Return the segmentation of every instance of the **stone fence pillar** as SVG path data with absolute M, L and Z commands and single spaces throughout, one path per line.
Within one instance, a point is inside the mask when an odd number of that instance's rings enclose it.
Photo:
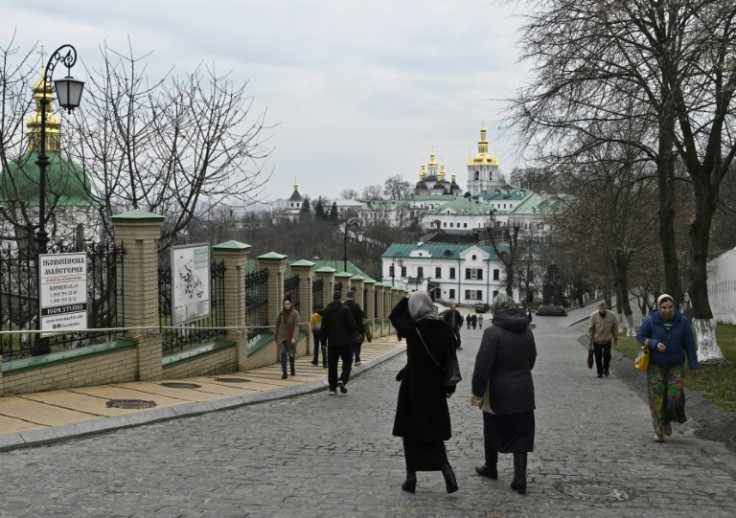
M 112 216 L 116 244 L 122 244 L 125 249 L 124 271 L 122 277 L 122 287 L 117 304 L 119 311 L 124 310 L 122 321 L 126 327 L 135 328 L 125 334 L 136 338 L 138 355 L 137 379 L 143 381 L 160 380 L 163 374 L 162 363 L 162 344 L 159 329 L 158 248 L 164 216 L 140 210 L 134 210 L 126 213 Z
M 215 262 L 223 262 L 225 267 L 224 290 L 224 319 L 226 327 L 239 327 L 239 329 L 227 329 L 225 333 L 226 337 L 236 342 L 236 352 L 238 371 L 245 371 L 247 367 L 248 342 L 246 329 L 244 328 L 246 315 L 246 290 L 245 281 L 250 245 L 231 240 L 212 247 Z
M 287 256 L 273 252 L 256 257 L 260 265 L 268 270 L 268 307 L 269 321 L 275 324 L 277 315 L 281 311 L 284 295 L 284 278 Z M 276 362 L 279 362 L 280 353 L 280 349 L 276 346 L 275 351 Z M 273 331 L 272 327 L 269 331 Z

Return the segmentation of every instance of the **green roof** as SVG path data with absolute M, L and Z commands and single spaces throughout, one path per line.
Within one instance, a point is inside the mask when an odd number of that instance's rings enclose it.
M 91 207 L 98 204 L 91 194 L 91 184 L 82 167 L 63 154 L 56 152 L 45 152 L 49 162 L 46 168 L 47 188 L 47 205 Z M 17 160 L 9 163 L 8 168 L 0 172 L 0 198 L 7 201 L 16 200 L 23 202 L 28 206 L 38 206 L 39 192 L 39 167 L 36 163 L 38 152 L 27 152 Z
M 441 243 L 422 243 L 420 247 L 417 243 L 407 244 L 394 243 L 382 254 L 382 258 L 409 258 L 412 251 L 419 250 L 427 251 L 430 257 L 410 257 L 413 259 L 449 259 L 460 260 L 460 254 L 469 248 L 476 247 L 489 254 L 489 260 L 499 260 L 492 246 L 482 245 L 464 245 Z M 508 248 L 507 246 L 498 246 L 502 251 Z
M 469 198 L 459 197 L 448 203 L 441 205 L 434 209 L 428 211 L 427 214 L 434 215 L 446 215 L 448 210 L 457 215 L 488 215 L 491 209 L 487 204 Z

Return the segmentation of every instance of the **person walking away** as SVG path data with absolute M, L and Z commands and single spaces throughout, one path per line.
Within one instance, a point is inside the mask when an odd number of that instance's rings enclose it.
M 618 323 L 616 315 L 611 311 L 607 310 L 606 302 L 602 301 L 598 307 L 598 311 L 591 314 L 588 327 L 589 347 L 593 348 L 598 377 L 609 376 L 611 356 L 611 341 L 617 344 L 618 332 Z
M 352 357 L 351 338 L 356 334 L 357 326 L 349 308 L 341 302 L 341 292 L 334 292 L 333 300 L 324 310 L 322 324 L 322 335 L 327 344 L 328 356 L 328 376 L 329 394 L 334 395 L 338 387 L 343 395 L 348 392 L 347 385 L 350 375 L 352 364 Z M 337 372 L 338 360 L 342 360 L 342 369 L 339 378 Z
M 471 317 L 471 324 L 473 329 L 475 330 L 477 326 L 478 319 L 477 315 L 473 314 Z
M 295 362 L 296 346 L 298 337 L 300 316 L 296 309 L 294 309 L 290 298 L 287 296 L 283 301 L 281 310 L 277 318 L 275 327 L 274 336 L 276 343 L 281 349 L 282 379 L 287 379 L 287 355 L 290 363 L 291 376 L 295 376 Z
M 364 314 L 359 304 L 356 303 L 354 299 L 354 290 L 349 290 L 346 294 L 346 299 L 344 304 L 348 307 L 352 314 L 357 326 L 357 330 L 352 337 L 351 348 L 354 355 L 354 365 L 357 366 L 361 364 L 360 354 L 364 337 L 363 332 L 363 318 Z
M 310 323 L 313 339 L 314 352 L 313 357 L 312 364 L 316 366 L 319 364 L 319 353 L 321 349 L 323 367 L 327 369 L 327 354 L 326 347 L 322 338 L 321 327 L 323 311 L 323 306 L 320 302 L 314 305 L 314 312 L 311 316 Z
M 532 372 L 537 356 L 535 340 L 524 309 L 517 307 L 512 298 L 504 293 L 495 296 L 492 306 L 493 317 L 491 325 L 484 331 L 477 355 L 473 374 L 471 404 L 482 408 L 485 464 L 476 468 L 477 474 L 492 479 L 498 479 L 497 465 L 498 453 L 513 453 L 514 476 L 510 488 L 521 494 L 526 494 L 527 484 L 526 476 L 528 452 L 533 452 L 535 433 L 535 399 Z
M 483 315 L 479 315 L 478 318 L 478 323 L 479 329 L 482 329 L 483 319 Z
M 651 354 L 647 371 L 647 389 L 654 430 L 654 441 L 663 443 L 665 435 L 669 436 L 672 432 L 672 422 L 682 423 L 686 421 L 685 410 L 685 397 L 683 385 L 683 365 L 686 358 L 693 379 L 699 376 L 699 363 L 690 321 L 675 308 L 674 298 L 666 293 L 657 298 L 657 308 L 647 316 L 637 332 L 636 339 L 642 345 L 648 347 Z
M 392 432 L 394 436 L 402 437 L 407 474 L 401 489 L 411 493 L 415 492 L 417 480 L 416 471 L 442 471 L 448 494 L 458 490 L 456 478 L 448 460 L 444 442 L 451 438 L 451 423 L 447 400 L 455 391 L 455 386 L 445 386 L 448 350 L 452 347 L 452 328 L 434 314 L 434 306 L 428 294 L 423 291 L 417 291 L 399 301 L 390 314 L 389 319 L 405 338 L 407 347 L 407 364 L 397 377 L 400 381 L 396 413 Z
M 472 321 L 471 315 L 467 313 L 466 318 L 466 329 L 469 330 L 471 329 Z
M 457 310 L 456 304 L 453 303 L 449 312 L 445 313 L 443 317 L 444 322 L 449 325 L 453 333 L 457 350 L 461 350 L 461 340 L 460 329 L 463 324 L 463 318 L 461 314 Z

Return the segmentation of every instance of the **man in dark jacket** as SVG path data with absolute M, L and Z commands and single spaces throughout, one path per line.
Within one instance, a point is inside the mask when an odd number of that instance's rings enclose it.
M 443 319 L 452 329 L 456 347 L 459 351 L 461 348 L 461 344 L 460 329 L 463 324 L 463 318 L 461 314 L 457 310 L 456 304 L 453 303 L 449 312 L 445 313 Z
M 356 323 L 348 307 L 341 302 L 341 292 L 334 292 L 333 301 L 324 310 L 321 330 L 323 339 L 327 340 L 328 352 L 328 372 L 329 394 L 334 395 L 339 386 L 341 393 L 346 394 L 352 363 L 351 337 L 354 337 L 357 329 Z M 337 365 L 340 358 L 342 359 L 342 371 L 338 380 Z
M 363 318 L 364 314 L 359 304 L 354 301 L 354 290 L 349 290 L 346 295 L 346 300 L 344 304 L 348 307 L 355 321 L 358 330 L 353 334 L 351 346 L 352 352 L 354 355 L 354 365 L 359 366 L 361 362 L 360 356 L 363 337 L 362 338 L 363 330 Z M 362 335 L 359 340 L 358 335 Z

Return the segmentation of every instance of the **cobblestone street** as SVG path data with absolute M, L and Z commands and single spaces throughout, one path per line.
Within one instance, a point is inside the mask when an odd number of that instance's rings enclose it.
M 44 447 L 2 452 L 0 517 L 244 517 L 478 517 L 732 517 L 736 508 L 736 457 L 720 443 L 702 440 L 676 431 L 664 444 L 653 443 L 649 410 L 643 398 L 644 388 L 635 392 L 615 374 L 601 380 L 586 366 L 585 351 L 576 340 L 585 333 L 586 323 L 568 326 L 575 318 L 536 317 L 538 359 L 534 374 L 537 398 L 537 432 L 535 452 L 529 455 L 529 491 L 525 497 L 509 490 L 513 469 L 510 455 L 500 455 L 498 482 L 477 477 L 473 467 L 483 463 L 482 421 L 479 409 L 469 406 L 470 379 L 481 330 L 463 330 L 463 350 L 459 352 L 464 378 L 451 402 L 453 437 L 446 445 L 461 490 L 448 496 L 440 473 L 418 473 L 417 494 L 407 494 L 400 489 L 404 474 L 401 440 L 390 435 L 398 385 L 393 378 L 405 360 L 400 354 L 350 382 L 348 395 L 328 396 L 326 388 L 314 393 L 99 435 Z

